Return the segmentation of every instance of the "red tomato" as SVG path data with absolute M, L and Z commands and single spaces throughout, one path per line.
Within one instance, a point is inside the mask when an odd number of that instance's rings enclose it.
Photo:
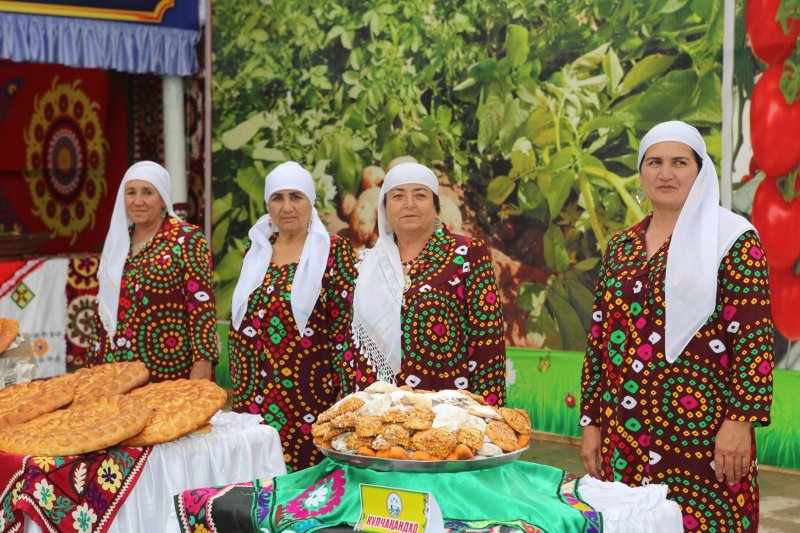
M 793 51 L 800 31 L 800 19 L 790 19 L 788 24 L 789 34 L 785 34 L 781 25 L 776 19 L 777 10 L 782 0 L 747 0 L 745 20 L 747 32 L 754 54 L 760 59 L 770 65 L 781 63 L 789 57 Z
M 783 65 L 775 65 L 766 70 L 756 84 L 753 94 L 750 110 L 750 134 L 753 153 L 760 167 L 768 176 L 777 177 L 789 173 L 800 161 L 800 125 L 800 100 L 796 100 L 792 105 L 788 105 L 780 89 L 779 83 L 783 69 Z
M 573 395 L 572 394 L 568 394 L 565 398 L 565 402 L 566 404 L 569 408 L 573 408 L 575 405 L 575 399 Z
M 778 189 L 775 178 L 767 177 L 759 185 L 755 193 L 752 210 L 752 222 L 758 231 L 761 242 L 765 250 L 768 264 L 771 270 L 783 270 L 792 269 L 800 257 L 800 197 L 796 197 L 791 203 L 787 203 Z
M 770 285 L 773 320 L 778 331 L 786 338 L 790 340 L 800 340 L 800 312 L 798 312 L 798 302 L 800 302 L 800 276 L 795 275 L 791 270 L 780 270 L 770 268 Z

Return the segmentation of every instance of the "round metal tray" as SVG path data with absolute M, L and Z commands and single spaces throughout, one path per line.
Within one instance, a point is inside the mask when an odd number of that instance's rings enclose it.
M 509 463 L 519 458 L 529 447 L 525 447 L 499 456 L 466 460 L 411 461 L 413 460 L 402 460 L 347 454 L 325 448 L 319 447 L 323 454 L 336 461 L 357 467 L 386 472 L 417 472 L 440 473 L 452 473 L 479 470 L 498 466 Z

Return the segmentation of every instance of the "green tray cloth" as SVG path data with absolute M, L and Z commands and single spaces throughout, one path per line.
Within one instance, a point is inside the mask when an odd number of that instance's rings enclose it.
M 289 530 L 299 533 L 313 532 L 320 529 L 355 524 L 360 516 L 360 483 L 433 493 L 442 512 L 446 528 L 458 530 L 486 530 L 499 526 L 513 527 L 528 532 L 602 532 L 601 515 L 580 499 L 577 480 L 574 475 L 553 467 L 522 461 L 471 472 L 443 473 L 378 472 L 326 459 L 317 466 L 269 480 L 256 480 L 252 516 L 257 531 L 283 532 Z

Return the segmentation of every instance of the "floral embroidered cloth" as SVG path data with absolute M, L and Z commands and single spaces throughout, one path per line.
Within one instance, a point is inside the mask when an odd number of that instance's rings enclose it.
M 0 533 L 17 533 L 23 530 L 23 513 L 27 514 L 46 532 L 105 532 L 138 479 L 152 448 L 116 448 L 73 456 L 56 457 L 12 455 L 0 452 Z
M 475 531 L 500 532 L 513 529 L 528 532 L 602 532 L 602 521 L 599 514 L 579 496 L 579 481 L 573 475 L 553 467 L 521 461 L 493 468 L 471 472 L 453 473 L 416 473 L 378 472 L 349 466 L 327 459 L 317 466 L 287 475 L 230 487 L 190 490 L 176 497 L 176 507 L 183 533 L 238 531 L 245 530 L 304 533 L 337 526 L 351 526 L 357 521 L 360 511 L 359 485 L 362 483 L 433 492 L 444 516 L 446 529 L 453 531 Z M 249 523 L 246 518 L 245 509 L 249 510 Z

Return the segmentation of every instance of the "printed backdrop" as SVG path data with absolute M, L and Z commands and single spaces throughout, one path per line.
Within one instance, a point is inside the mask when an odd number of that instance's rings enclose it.
M 3 156 L 0 161 L 0 227 L 7 232 L 13 229 L 28 233 L 46 233 L 51 236 L 38 250 L 43 253 L 69 253 L 98 251 L 104 239 L 117 188 L 128 163 L 128 110 L 124 75 L 94 69 L 76 69 L 54 65 L 18 64 L 2 61 L 0 67 L 0 133 L 3 143 Z

